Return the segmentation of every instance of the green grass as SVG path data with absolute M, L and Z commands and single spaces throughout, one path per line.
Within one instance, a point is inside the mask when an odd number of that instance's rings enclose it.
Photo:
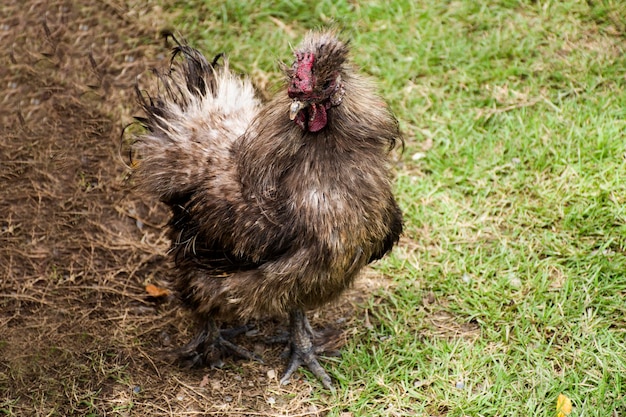
M 626 5 L 617 1 L 407 1 L 388 2 L 308 1 L 280 1 L 269 7 L 265 2 L 217 1 L 204 3 L 194 0 L 167 6 L 177 29 L 207 53 L 227 51 L 235 70 L 252 74 L 254 81 L 265 86 L 279 79 L 276 60 L 290 60 L 289 49 L 306 30 L 336 22 L 352 40 L 354 61 L 379 81 L 380 90 L 397 115 L 407 139 L 397 176 L 396 191 L 405 214 L 406 232 L 401 247 L 375 267 L 394 281 L 393 289 L 379 291 L 369 305 L 374 329 L 363 326 L 343 351 L 343 358 L 327 366 L 337 381 L 337 391 L 331 395 L 316 393 L 313 401 L 321 407 L 332 407 L 331 417 L 348 411 L 354 415 L 519 416 L 555 416 L 556 397 L 562 392 L 573 400 L 573 416 L 626 416 L 626 50 Z

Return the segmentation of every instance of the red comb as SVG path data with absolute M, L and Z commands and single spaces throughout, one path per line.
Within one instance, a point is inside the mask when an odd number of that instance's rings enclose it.
M 308 52 L 306 53 L 296 53 L 296 59 L 295 72 L 290 90 L 298 91 L 304 93 L 310 93 L 313 91 L 314 81 L 312 71 L 315 58 L 312 52 Z

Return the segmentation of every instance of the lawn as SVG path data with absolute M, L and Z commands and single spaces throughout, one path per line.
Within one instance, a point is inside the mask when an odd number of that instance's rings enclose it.
M 405 133 L 406 146 L 398 160 L 396 192 L 405 214 L 405 236 L 392 256 L 374 266 L 394 283 L 376 293 L 367 306 L 373 326 L 362 325 L 343 351 L 343 358 L 327 365 L 338 386 L 333 395 L 317 391 L 315 402 L 333 409 L 328 415 L 367 415 L 540 416 L 556 415 L 557 396 L 562 393 L 573 401 L 573 416 L 616 416 L 626 414 L 626 186 L 626 147 L 624 129 L 626 125 L 626 5 L 617 1 L 581 1 L 539 2 L 506 0 L 485 2 L 461 1 L 336 2 L 322 1 L 278 2 L 270 8 L 262 2 L 187 2 L 170 5 L 176 28 L 201 49 L 214 52 L 227 50 L 234 67 L 264 86 L 280 78 L 274 61 L 289 60 L 289 48 L 306 30 L 336 23 L 351 40 L 355 64 L 379 81 L 381 95 L 390 103 Z

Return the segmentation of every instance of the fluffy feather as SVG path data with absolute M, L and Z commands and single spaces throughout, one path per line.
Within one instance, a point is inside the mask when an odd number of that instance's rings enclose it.
M 169 225 L 175 268 L 172 279 L 183 302 L 202 320 L 246 320 L 262 316 L 280 316 L 319 307 L 338 297 L 353 281 L 362 267 L 386 254 L 398 240 L 402 227 L 401 214 L 391 192 L 388 152 L 401 139 L 396 120 L 367 80 L 358 75 L 347 61 L 348 47 L 332 32 L 309 33 L 295 51 L 295 65 L 286 71 L 287 87 L 266 104 L 256 99 L 250 80 L 233 75 L 227 65 L 210 64 L 198 51 L 181 44 L 173 52 L 183 60 L 175 61 L 168 72 L 158 75 L 160 87 L 153 97 L 139 94 L 146 116 L 143 121 L 147 131 L 134 145 L 141 158 L 134 176 L 138 186 L 171 207 L 172 215 Z

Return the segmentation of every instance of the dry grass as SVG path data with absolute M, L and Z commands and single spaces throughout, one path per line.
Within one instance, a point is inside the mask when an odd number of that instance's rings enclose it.
M 165 218 L 161 207 L 152 207 L 128 193 L 125 169 L 119 154 L 120 134 L 136 109 L 132 90 L 136 77 L 158 63 L 152 57 L 164 57 L 162 44 L 157 37 L 158 10 L 145 10 L 144 6 L 104 2 L 14 1 L 1 5 L 0 40 L 7 51 L 0 62 L 2 83 L 6 88 L 0 107 L 2 134 L 0 138 L 1 172 L 0 279 L 0 411 L 9 415 L 129 415 L 211 415 L 319 415 L 325 412 L 309 404 L 311 386 L 301 378 L 288 387 L 280 387 L 274 376 L 281 371 L 280 348 L 249 341 L 268 358 L 267 365 L 234 362 L 221 370 L 185 371 L 169 365 L 162 354 L 190 336 L 194 329 L 189 317 L 170 300 L 150 300 L 143 287 L 148 283 L 162 284 L 167 265 L 163 258 L 168 245 L 159 226 Z M 317 322 L 333 321 L 332 315 L 353 308 L 347 303 L 318 318 Z M 275 331 L 276 323 L 258 323 L 264 333 Z

